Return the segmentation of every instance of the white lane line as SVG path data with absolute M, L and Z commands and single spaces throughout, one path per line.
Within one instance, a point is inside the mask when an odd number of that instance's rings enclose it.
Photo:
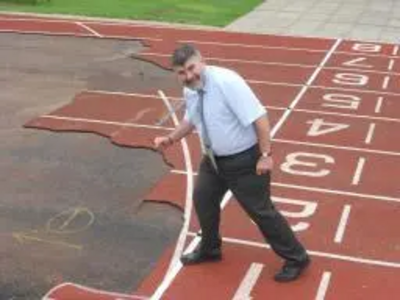
M 342 243 L 344 235 L 348 222 L 351 209 L 351 205 L 345 205 L 343 209 L 342 213 L 336 233 L 334 238 L 334 242 L 337 243 Z
M 275 139 L 272 141 L 286 144 L 299 145 L 309 146 L 316 147 L 324 148 L 337 149 L 349 151 L 363 152 L 368 153 L 380 154 L 387 155 L 400 156 L 400 152 L 396 152 L 380 150 L 375 149 L 363 148 L 351 147 L 341 146 L 333 144 L 328 144 L 316 143 L 306 142 L 296 141 L 284 139 Z
M 365 52 L 361 54 L 362 53 L 351 52 L 349 51 L 339 50 L 335 53 L 340 54 L 345 54 L 351 56 L 357 56 L 362 55 L 367 58 L 393 58 L 395 55 L 382 54 L 366 53 Z
M 326 258 L 334 259 L 342 261 L 357 263 L 376 266 L 393 268 L 400 269 L 400 262 L 385 261 L 359 257 L 332 253 L 319 251 L 308 250 L 309 253 L 314 256 Z M 228 237 L 223 237 L 223 241 L 229 243 L 241 245 L 250 246 L 266 249 L 271 249 L 271 247 L 267 244 L 253 241 L 234 238 Z M 188 235 L 195 236 L 196 234 L 192 232 L 189 232 Z
M 293 48 L 277 46 L 271 46 L 259 45 L 255 44 L 253 45 L 237 43 L 224 43 L 212 41 L 208 41 L 186 40 L 180 40 L 181 42 L 186 43 L 202 44 L 207 45 L 212 45 L 228 47 L 235 47 L 248 48 L 269 49 L 284 50 L 301 51 L 308 52 L 323 53 L 327 50 L 321 50 L 309 48 L 299 48 L 293 47 Z
M 356 92 L 362 94 L 373 94 L 393 96 L 399 96 L 400 94 L 400 93 L 384 91 L 380 90 L 357 89 L 347 88 L 341 88 L 330 86 L 313 85 L 309 87 L 314 89 L 329 90 L 333 90 L 339 92 L 343 91 L 347 92 Z M 296 87 L 301 88 L 305 86 L 305 84 L 279 82 L 263 81 L 255 80 L 247 80 L 248 83 L 252 84 L 271 85 L 289 87 Z M 131 93 L 116 92 L 112 92 L 99 90 L 95 90 L 95 91 L 113 94 L 125 94 L 129 95 Z
M 97 94 L 116 95 L 125 96 L 129 97 L 134 96 L 144 98 L 151 98 L 159 101 L 159 96 L 158 96 L 151 94 L 132 93 L 115 91 L 97 90 L 83 90 L 82 93 L 93 93 Z M 183 98 L 179 97 L 167 97 L 175 101 L 183 101 Z
M 365 163 L 365 158 L 361 157 L 360 157 L 358 161 L 357 166 L 355 172 L 353 176 L 352 183 L 352 185 L 358 185 L 360 182 L 361 178 Z
M 168 272 L 164 278 L 163 282 L 159 286 L 154 294 L 151 299 L 154 300 L 159 300 L 163 295 L 168 288 L 172 283 L 182 266 L 181 262 L 177 262 L 172 269 Z M 337 40 L 319 66 L 313 73 L 307 82 L 307 84 L 311 84 L 322 68 L 323 66 L 338 46 L 342 40 Z M 286 119 L 290 114 L 291 110 L 286 110 L 285 113 L 271 131 L 271 139 L 276 133 L 282 124 L 282 119 Z M 227 204 L 232 195 L 231 192 L 227 192 L 225 196 L 226 201 L 222 201 L 225 206 Z M 292 103 L 291 105 L 292 109 L 297 103 L 300 99 L 303 93 L 299 93 L 299 94 Z M 308 86 L 306 86 L 303 92 L 304 93 Z M 168 107 L 169 110 L 172 110 L 172 107 Z M 223 208 L 221 203 L 221 205 L 221 211 Z M 192 172 L 190 175 L 192 176 Z
M 301 112 L 313 113 L 322 114 L 342 116 L 356 118 L 363 118 L 370 119 L 387 121 L 400 122 L 400 117 L 399 119 L 384 117 L 380 117 L 368 115 L 350 114 L 336 112 L 324 111 L 305 109 L 296 108 L 295 110 Z M 157 96 L 149 94 L 134 93 L 120 92 L 109 91 L 103 90 L 85 90 L 82 92 L 93 93 L 115 95 L 128 96 L 126 97 L 133 96 L 143 98 L 159 99 Z M 375 113 L 380 113 L 382 105 L 383 100 L 383 96 L 379 96 L 377 102 L 375 109 Z M 281 110 L 287 109 L 287 107 L 281 107 L 271 106 L 266 106 L 266 108 Z M 169 97 L 169 99 L 173 99 L 175 101 L 183 101 L 183 98 L 177 97 Z M 321 89 L 327 89 L 324 87 L 317 87 Z M 281 85 L 280 83 L 276 85 Z M 268 83 L 272 85 L 274 84 Z
M 69 121 L 76 122 L 91 123 L 107 125 L 113 125 L 126 127 L 139 128 L 143 128 L 159 130 L 174 130 L 174 128 L 161 126 L 136 124 L 125 122 L 108 121 L 95 119 L 76 118 L 74 117 L 66 117 L 54 115 L 43 115 L 38 118 L 51 119 Z
M 393 70 L 395 61 L 394 59 L 390 59 L 388 67 L 388 70 L 391 71 Z
M 399 51 L 399 45 L 396 45 L 393 49 L 392 55 L 395 56 L 397 56 Z
M 311 187 L 291 184 L 284 183 L 278 182 L 273 182 L 272 185 L 275 186 L 284 187 L 301 190 L 317 192 L 336 195 L 342 195 L 356 197 L 362 199 L 369 199 L 386 201 L 400 203 L 400 198 L 392 197 L 387 196 L 383 195 L 365 194 L 345 191 L 341 190 L 328 189 L 315 187 Z
M 174 128 L 162 126 L 130 123 L 128 122 L 121 122 L 109 121 L 94 119 L 90 119 L 70 117 L 66 117 L 54 115 L 43 115 L 38 118 L 60 120 L 76 122 L 91 123 L 99 124 L 120 126 L 124 127 L 139 128 L 143 128 L 157 130 L 166 130 L 170 131 L 174 130 Z M 373 149 L 352 147 L 348 147 L 336 145 L 331 145 L 327 144 L 306 142 L 296 141 L 284 139 L 273 138 L 273 141 L 278 142 L 290 144 L 311 146 L 315 147 L 326 148 L 339 149 L 344 150 L 370 153 L 396 156 L 400 156 L 400 152 L 395 152 Z
M 169 111 L 165 113 L 156 121 L 155 125 L 159 126 L 163 126 L 166 122 L 168 122 L 172 113 L 179 113 L 184 106 L 185 106 L 185 102 L 181 101 L 183 102 L 179 103 L 172 108 L 174 109 L 173 111 Z
M 400 122 L 400 117 L 399 119 L 384 117 L 380 117 L 368 115 L 350 114 L 334 112 L 305 109 L 296 108 L 295 110 L 301 112 L 313 113 L 322 114 L 342 116 L 356 118 L 363 118 L 379 120 L 388 121 Z M 130 96 L 134 96 L 143 98 L 147 98 L 158 99 L 158 97 L 153 95 L 147 94 L 133 93 L 117 92 L 101 90 L 84 90 L 84 92 L 91 93 L 106 94 L 115 95 Z M 375 109 L 375 113 L 381 112 L 381 109 L 383 98 L 382 96 L 378 97 L 378 101 Z M 280 110 L 288 109 L 285 107 L 265 106 L 266 108 L 270 108 Z M 175 101 L 183 101 L 183 98 L 177 97 L 169 97 L 169 99 L 173 99 Z M 317 88 L 325 89 L 325 87 L 319 87 Z
M 309 87 L 313 82 L 320 72 L 326 63 L 340 44 L 342 40 L 343 39 L 337 39 L 336 41 L 324 58 L 308 79 L 305 86 L 302 87 L 302 88 L 283 115 L 272 130 L 271 131 L 271 135 L 274 136 L 279 129 L 280 129 L 291 113 L 292 111 L 301 99 Z
M 153 294 L 150 299 L 153 300 L 158 300 L 162 297 L 182 268 L 183 267 L 182 263 L 178 260 L 174 266 L 164 277 L 164 279 Z M 196 235 L 196 238 L 192 240 L 192 241 L 186 249 L 187 250 L 180 252 L 180 256 L 182 252 L 185 254 L 192 252 L 197 246 L 201 242 L 201 238 Z M 226 206 L 232 196 L 232 194 L 229 190 L 225 195 L 221 203 L 221 210 Z M 192 236 L 188 230 L 188 228 L 185 233 L 186 236 Z
M 66 283 L 62 283 L 55 286 L 50 289 L 41 299 L 42 300 L 50 300 L 54 299 L 49 296 L 52 294 L 59 289 L 63 288 L 64 287 L 70 286 L 72 284 L 68 282 L 64 282 Z
M 327 90 L 334 90 L 339 92 L 341 91 L 356 92 L 362 94 L 371 94 L 388 95 L 399 96 L 400 94 L 400 93 L 395 92 L 391 92 L 379 90 L 360 89 L 348 88 L 342 88 L 330 86 L 321 86 L 315 85 L 311 87 L 314 88 L 315 88 Z M 284 83 L 280 84 L 283 85 L 287 85 Z M 279 85 L 279 83 L 276 84 Z
M 273 139 L 274 142 L 278 142 L 287 144 L 300 145 L 315 147 L 324 148 L 337 149 L 349 151 L 362 152 L 369 153 L 386 155 L 395 156 L 400 156 L 400 152 L 394 152 L 381 150 L 365 148 L 349 147 L 336 145 L 334 144 L 326 144 L 320 143 L 304 142 L 298 141 L 283 139 Z
M 385 99 L 381 96 L 379 97 L 378 97 L 376 106 L 375 107 L 375 113 L 381 113 L 382 109 L 383 99 Z
M 369 128 L 365 141 L 366 144 L 371 144 L 373 137 L 375 131 L 376 125 L 375 123 L 371 123 L 369 127 Z
M 234 62 L 247 64 L 264 65 L 268 66 L 271 65 L 276 65 L 289 67 L 310 68 L 314 68 L 315 66 L 316 65 L 311 65 L 292 63 L 288 63 L 276 61 L 267 62 L 265 61 L 250 60 L 240 59 L 230 58 L 210 57 L 205 57 L 206 61 L 211 61 L 230 62 Z M 169 54 L 165 54 L 148 52 L 143 53 L 139 55 L 144 57 L 148 56 L 165 57 L 170 57 L 170 55 Z
M 385 76 L 384 79 L 382 86 L 382 89 L 386 90 L 388 88 L 391 77 L 389 76 Z
M 173 269 L 168 272 L 163 281 L 151 298 L 153 300 L 159 300 L 163 295 L 168 288 L 172 283 L 172 282 L 182 267 L 182 263 L 176 263 Z M 307 82 L 309 86 L 316 77 L 326 62 L 338 46 L 342 40 L 337 40 L 318 67 L 313 73 Z M 280 128 L 283 123 L 282 120 L 286 119 L 290 114 L 291 110 L 286 110 L 285 113 L 271 131 L 271 139 Z M 291 104 L 291 108 L 293 108 L 301 98 L 305 91 L 307 90 L 308 86 L 303 87 L 303 92 L 300 92 Z M 223 203 L 221 205 L 221 211 L 232 196 L 231 192 L 227 192 L 225 196 Z M 169 110 L 172 110 L 171 107 L 168 107 Z
M 102 38 L 103 38 L 103 35 L 102 35 L 88 26 L 81 22 L 76 22 L 74 23 L 88 31 L 97 37 Z
M 91 34 L 76 33 L 68 32 L 54 32 L 46 31 L 32 30 L 20 31 L 22 30 L 4 29 L 0 29 L 0 33 L 8 33 L 27 34 L 38 34 L 43 35 L 62 36 L 66 36 L 85 37 L 93 37 L 93 35 Z
M 331 278 L 331 272 L 329 272 L 325 271 L 322 276 L 318 289 L 317 294 L 315 300 L 324 300 L 328 289 Z
M 176 264 L 176 266 L 166 273 L 163 280 L 151 297 L 150 299 L 152 300 L 161 299 L 161 298 L 177 275 L 181 269 L 182 268 L 182 264 L 179 260 Z M 185 254 L 193 251 L 201 240 L 201 238 L 199 237 L 195 237 L 185 250 Z M 186 232 L 186 236 L 190 236 L 190 234 Z
M 23 30 L 5 29 L 0 29 L 0 33 L 7 33 L 28 34 L 37 34 L 41 35 L 58 36 L 64 36 L 83 37 L 87 37 L 94 38 L 93 34 L 74 33 L 72 32 L 57 32 L 49 31 L 31 30 L 27 30 L 21 31 Z M 129 40 L 129 41 L 133 40 L 137 40 L 142 41 L 142 40 L 149 41 L 162 41 L 162 39 L 156 38 L 152 38 L 137 36 L 122 36 L 115 35 L 111 36 L 104 36 L 101 38 L 106 39 L 118 39 Z
M 209 56 L 205 57 L 206 61 L 214 62 L 234 62 L 244 64 L 250 64 L 270 66 L 284 66 L 289 67 L 310 68 L 314 68 L 317 66 L 314 64 L 288 63 L 277 61 L 271 61 L 249 60 L 237 58 L 230 58 L 214 57 Z M 393 74 L 393 72 L 380 70 L 368 70 L 361 68 L 352 68 L 352 70 L 362 71 L 364 73 L 381 74 L 385 75 L 386 74 Z M 145 52 L 138 55 L 141 57 L 169 57 L 169 54 L 153 52 Z M 346 71 L 350 69 L 345 67 L 331 66 L 325 66 L 324 68 L 327 70 Z
M 392 122 L 400 122 L 400 118 L 398 119 L 385 117 L 381 117 L 368 115 L 348 114 L 335 112 L 325 111 L 313 110 L 296 108 L 295 111 L 302 112 L 312 113 L 329 115 L 342 116 L 354 118 L 365 118 L 371 120 L 378 120 Z
M 387 121 L 400 122 L 400 118 L 398 119 L 385 117 L 381 117 L 368 115 L 350 114 L 334 112 L 305 109 L 296 108 L 295 110 L 301 112 L 313 113 L 322 114 L 342 116 L 356 118 L 365 118 L 370 119 Z M 90 93 L 107 94 L 111 95 L 132 96 L 143 98 L 147 98 L 158 99 L 158 97 L 153 95 L 148 94 L 117 92 L 101 90 L 84 90 L 84 92 Z M 380 112 L 381 107 L 383 99 L 383 97 L 379 97 L 377 105 L 374 112 Z M 267 108 L 275 109 L 280 110 L 284 110 L 288 107 L 265 106 Z M 169 97 L 169 99 L 173 99 L 175 101 L 183 101 L 183 98 L 175 97 Z
M 82 290 L 88 292 L 103 296 L 107 296 L 112 297 L 118 299 L 119 297 L 124 299 L 137 300 L 149 300 L 149 298 L 144 296 L 136 295 L 131 295 L 112 292 L 104 291 L 99 290 L 81 285 L 69 282 L 65 282 L 55 286 L 48 291 L 45 296 L 42 297 L 42 300 L 50 300 L 55 299 L 50 297 L 50 295 L 63 288 L 74 287 L 82 291 Z
M 187 176 L 184 212 L 184 222 L 171 260 L 168 269 L 165 274 L 163 279 L 150 299 L 160 299 L 172 282 L 182 267 L 180 260 L 184 248 L 188 230 L 190 225 L 192 208 L 193 207 L 192 194 L 194 185 L 193 178 L 193 168 L 188 144 L 185 137 L 180 141 L 184 155 L 185 167 L 187 171 Z M 173 109 L 170 102 L 163 92 L 160 89 L 158 92 L 167 109 L 171 112 Z M 176 113 L 172 113 L 171 117 L 176 128 L 180 124 Z
M 356 88 L 348 88 L 333 86 L 312 85 L 309 87 L 314 89 L 329 90 L 333 90 L 339 92 L 343 91 L 344 92 L 354 92 L 362 94 L 375 94 L 393 96 L 399 96 L 400 94 L 400 93 L 380 90 L 375 90 Z M 246 81 L 250 83 L 255 84 L 276 85 L 280 86 L 299 87 L 303 87 L 307 85 L 298 83 L 276 82 L 266 81 L 254 80 L 251 79 Z
M 340 195 L 349 196 L 359 198 L 363 200 L 368 199 L 378 200 L 392 202 L 400 203 L 400 198 L 390 197 L 383 195 L 366 194 L 350 192 L 341 190 L 328 189 L 315 187 L 305 186 L 290 184 L 279 182 L 272 182 L 271 185 L 274 186 L 307 191 L 323 193 L 327 194 Z M 186 172 L 182 170 L 171 170 L 171 173 L 179 175 L 186 175 Z M 192 175 L 197 176 L 196 171 Z
M 238 289 L 235 294 L 232 300 L 249 300 L 254 299 L 251 297 L 251 293 L 257 281 L 260 276 L 264 266 L 263 264 L 256 263 L 252 263 L 245 276 L 241 282 Z
M 0 17 L 0 21 L 24 21 L 31 22 L 31 21 L 47 23 L 60 23 L 83 22 L 87 24 L 112 26 L 129 27 L 143 27 L 165 29 L 170 29 L 178 31 L 199 30 L 213 32 L 220 32 L 227 33 L 226 31 L 222 31 L 215 28 L 208 28 L 206 27 L 202 28 L 180 27 L 171 26 L 164 24 L 144 24 L 140 22 L 136 23 L 129 23 L 124 20 L 96 20 L 95 18 L 72 16 L 73 17 L 64 16 L 61 20 L 53 19 L 46 15 L 42 15 L 35 18 L 24 18 L 18 16 L 14 18 Z M 209 41 L 185 40 L 179 40 L 179 42 L 189 42 L 201 44 L 213 44 L 221 46 L 243 47 L 246 48 L 252 47 L 256 48 L 277 49 L 295 50 L 309 52 L 325 53 L 327 49 L 299 48 L 293 48 L 277 46 L 269 46 L 256 44 L 252 45 L 237 43 L 225 43 Z M 399 50 L 399 46 L 395 46 L 392 51 L 392 55 L 379 54 L 367 53 L 363 53 L 364 56 L 373 57 L 388 57 L 397 56 Z M 340 50 L 335 53 L 342 54 L 353 55 L 355 56 L 360 54 L 350 51 L 344 51 Z M 162 41 L 162 39 L 147 37 L 138 37 L 140 38 L 150 40 L 155 40 Z M 111 36 L 126 39 L 138 38 L 136 37 L 126 36 Z

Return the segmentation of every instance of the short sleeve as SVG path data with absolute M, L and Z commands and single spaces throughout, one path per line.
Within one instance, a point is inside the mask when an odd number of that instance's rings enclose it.
M 260 101 L 242 77 L 235 73 L 220 82 L 220 87 L 229 107 L 238 118 L 243 126 L 247 127 L 263 115 L 267 113 L 266 109 L 263 106 Z

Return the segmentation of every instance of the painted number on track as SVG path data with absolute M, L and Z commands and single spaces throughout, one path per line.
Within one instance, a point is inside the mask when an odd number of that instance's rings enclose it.
M 334 83 L 343 85 L 360 86 L 366 86 L 369 80 L 369 77 L 366 75 L 354 73 L 337 73 L 334 78 L 333 81 Z
M 364 43 L 355 43 L 352 47 L 352 49 L 353 51 L 369 53 L 378 53 L 380 52 L 382 48 L 380 45 Z
M 324 107 L 331 107 L 343 109 L 356 110 L 358 109 L 361 101 L 361 98 L 357 96 L 353 95 L 345 94 L 325 94 L 323 97 L 324 103 L 321 105 Z
M 319 163 L 334 164 L 335 162 L 334 158 L 328 155 L 303 152 L 294 152 L 296 153 L 291 153 L 286 156 L 286 160 L 280 167 L 282 171 L 290 174 L 302 176 L 317 177 L 323 177 L 329 175 L 331 171 L 328 169 L 319 167 Z
M 288 218 L 300 219 L 309 218 L 314 215 L 316 211 L 318 206 L 317 202 L 292 199 L 273 196 L 272 199 L 275 203 L 279 203 L 293 207 L 293 210 L 284 209 L 280 210 L 283 215 Z M 294 231 L 302 231 L 307 230 L 310 226 L 309 222 L 302 221 L 298 221 L 298 222 L 291 226 Z
M 324 135 L 335 132 L 345 129 L 349 128 L 351 126 L 349 124 L 337 123 L 323 121 L 325 120 L 321 118 L 316 118 L 318 119 L 314 119 L 307 122 L 309 124 L 311 124 L 310 128 L 307 133 L 308 136 L 314 136 L 312 137 Z

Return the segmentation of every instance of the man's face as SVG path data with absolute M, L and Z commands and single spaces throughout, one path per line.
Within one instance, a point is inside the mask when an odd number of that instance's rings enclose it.
M 203 87 L 202 75 L 201 75 L 204 69 L 204 63 L 201 58 L 202 57 L 197 56 L 193 56 L 186 62 L 184 66 L 180 66 L 174 67 L 174 71 L 176 74 L 180 83 L 185 86 L 191 89 L 197 90 Z

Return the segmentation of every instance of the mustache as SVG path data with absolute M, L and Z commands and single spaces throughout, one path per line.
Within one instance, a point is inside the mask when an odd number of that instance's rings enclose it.
M 200 81 L 200 77 L 196 77 L 190 80 L 186 80 L 185 79 L 184 84 L 189 85 L 191 85 L 195 83 L 195 82 L 199 82 Z

